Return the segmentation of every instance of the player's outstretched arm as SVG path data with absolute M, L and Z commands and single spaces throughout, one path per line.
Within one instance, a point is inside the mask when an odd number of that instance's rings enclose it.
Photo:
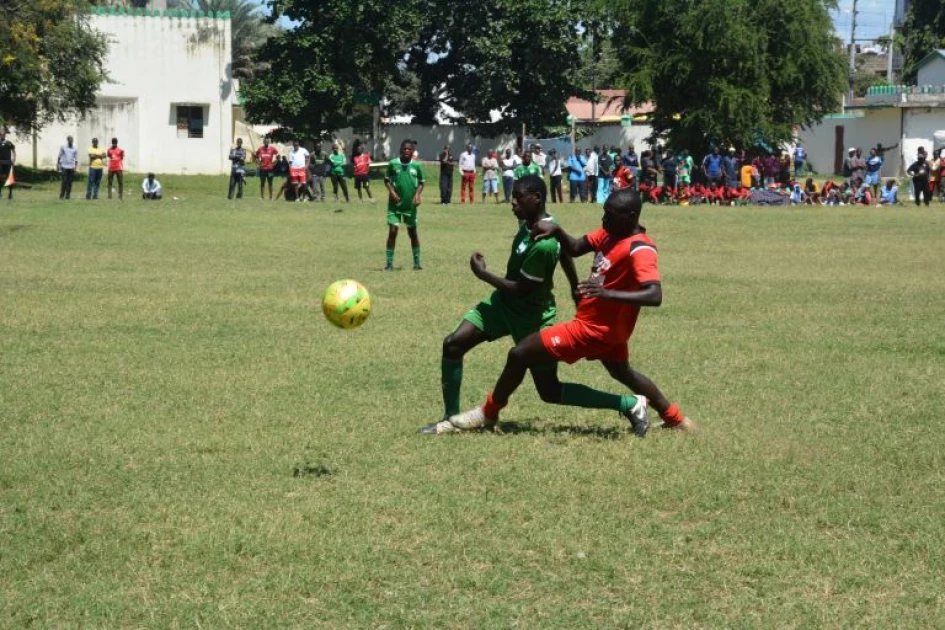
M 553 237 L 557 239 L 561 245 L 564 252 L 572 257 L 579 257 L 593 251 L 586 237 L 582 236 L 580 239 L 576 239 L 571 236 L 559 225 L 546 221 L 536 223 L 531 233 L 533 237 L 536 241 Z
M 536 282 L 523 278 L 522 280 L 516 281 L 497 276 L 487 270 L 484 257 L 480 252 L 475 252 L 470 259 L 470 268 L 476 277 L 502 292 L 512 295 L 525 295 L 529 293 L 539 286 L 541 282 Z
M 605 289 L 599 281 L 581 282 L 578 286 L 581 296 L 585 298 L 591 297 L 641 306 L 648 306 L 657 307 L 661 305 L 662 299 L 661 285 L 655 282 L 643 285 L 638 291 L 620 291 Z

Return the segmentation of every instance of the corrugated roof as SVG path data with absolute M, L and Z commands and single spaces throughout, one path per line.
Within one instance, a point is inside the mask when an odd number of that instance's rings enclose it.
M 917 69 L 922 67 L 935 59 L 940 58 L 945 59 L 945 49 L 935 49 L 925 57 L 919 61 L 916 67 Z
M 579 120 L 591 120 L 593 108 L 594 119 L 598 121 L 605 118 L 612 120 L 618 119 L 624 114 L 635 115 L 651 113 L 654 109 L 653 103 L 648 103 L 632 107 L 624 107 L 623 102 L 626 95 L 626 90 L 606 89 L 595 91 L 599 98 L 596 107 L 592 107 L 592 103 L 588 100 L 572 97 L 567 101 L 566 106 L 569 115 L 573 116 Z

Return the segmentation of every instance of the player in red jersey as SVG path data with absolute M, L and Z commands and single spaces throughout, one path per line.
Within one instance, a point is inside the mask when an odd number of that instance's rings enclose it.
M 269 199 L 272 200 L 272 188 L 276 158 L 278 157 L 279 153 L 278 149 L 270 144 L 270 139 L 268 135 L 263 138 L 263 145 L 258 148 L 255 154 L 256 160 L 258 164 L 258 168 L 260 183 L 260 193 L 263 200 L 267 182 L 269 191 Z
M 118 187 L 118 198 L 123 201 L 123 160 L 125 156 L 124 150 L 119 147 L 117 138 L 112 138 L 111 142 L 111 146 L 106 152 L 108 168 L 107 187 L 107 195 L 110 200 L 112 197 L 112 184 L 114 179 L 117 179 Z
M 574 320 L 550 326 L 523 339 L 510 352 L 503 372 L 484 405 L 450 417 L 449 422 L 459 429 L 468 430 L 495 427 L 499 415 L 531 366 L 556 361 L 600 360 L 612 376 L 641 396 L 607 394 L 579 384 L 558 382 L 541 392 L 544 401 L 563 405 L 615 409 L 628 418 L 635 433 L 642 437 L 650 426 L 646 409 L 648 399 L 664 420 L 664 427 L 692 429 L 692 422 L 683 415 L 678 405 L 670 402 L 650 379 L 630 368 L 627 344 L 642 306 L 660 306 L 662 297 L 656 247 L 639 222 L 642 205 L 640 194 L 631 190 L 621 190 L 612 194 L 605 203 L 602 228 L 579 239 L 573 238 L 558 226 L 537 226 L 534 233 L 536 239 L 555 236 L 565 252 L 574 257 L 596 252 L 590 279 L 578 286 L 582 298 Z
M 355 187 L 358 194 L 359 200 L 363 200 L 362 193 L 362 189 L 366 191 L 369 200 L 373 201 L 372 194 L 370 188 L 370 179 L 369 172 L 371 160 L 370 154 L 366 151 L 362 145 L 357 148 L 356 155 L 353 159 L 354 168 L 353 173 L 355 181 Z

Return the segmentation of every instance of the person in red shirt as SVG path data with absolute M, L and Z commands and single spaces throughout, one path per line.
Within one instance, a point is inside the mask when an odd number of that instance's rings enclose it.
M 108 168 L 107 186 L 108 198 L 112 199 L 112 187 L 113 179 L 117 178 L 119 200 L 123 200 L 123 159 L 125 154 L 124 150 L 118 147 L 118 138 L 112 138 L 111 143 L 111 147 L 106 151 Z
M 612 186 L 614 191 L 632 187 L 634 182 L 635 176 L 631 168 L 622 163 L 615 172 Z
M 489 429 L 497 424 L 500 411 L 523 380 L 529 367 L 555 361 L 574 363 L 581 359 L 601 361 L 611 376 L 639 395 L 635 396 L 604 393 L 579 384 L 554 382 L 553 387 L 543 387 L 540 393 L 544 402 L 589 408 L 607 408 L 617 410 L 629 420 L 635 433 L 642 438 L 650 425 L 646 408 L 649 401 L 664 420 L 664 427 L 690 429 L 693 425 L 676 404 L 670 402 L 650 379 L 632 369 L 628 361 L 628 341 L 633 332 L 641 306 L 660 306 L 662 295 L 656 246 L 639 223 L 642 204 L 641 195 L 631 190 L 621 190 L 612 194 L 605 203 L 601 228 L 578 239 L 571 237 L 559 225 L 550 223 L 534 227 L 533 238 L 557 237 L 563 251 L 574 257 L 596 252 L 590 278 L 577 286 L 581 297 L 574 320 L 552 325 L 521 340 L 509 354 L 504 370 L 484 405 L 450 417 L 449 422 L 458 430 Z
M 371 156 L 364 150 L 363 145 L 359 145 L 355 156 L 353 160 L 354 167 L 353 171 L 355 183 L 355 187 L 358 193 L 359 200 L 363 200 L 362 193 L 362 187 L 366 192 L 369 199 L 373 201 L 373 199 L 370 188 L 369 171 L 371 160 Z
M 267 183 L 268 181 L 269 199 L 272 200 L 272 191 L 275 167 L 277 158 L 280 155 L 278 149 L 270 144 L 270 138 L 267 136 L 263 138 L 263 145 L 256 150 L 255 156 L 258 166 L 259 177 L 261 186 L 260 191 L 261 199 L 264 199 L 264 195 Z

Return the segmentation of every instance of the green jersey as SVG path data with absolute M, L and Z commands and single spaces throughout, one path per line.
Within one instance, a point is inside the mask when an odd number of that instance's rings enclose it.
M 536 175 L 540 177 L 542 176 L 541 167 L 534 163 L 530 163 L 529 165 L 519 164 L 515 169 L 513 173 L 514 180 L 517 180 L 527 175 Z
M 419 161 L 413 160 L 406 164 L 397 158 L 390 161 L 385 173 L 385 180 L 389 182 L 400 198 L 400 204 L 389 203 L 389 208 L 414 209 L 413 198 L 420 185 L 424 183 L 424 175 L 422 166 Z
M 342 153 L 333 153 L 329 157 L 332 166 L 331 171 L 331 175 L 341 176 L 345 176 L 345 167 L 347 163 L 346 156 Z
M 560 245 L 556 239 L 552 238 L 534 241 L 527 225 L 523 222 L 514 238 L 505 276 L 507 280 L 518 281 L 526 279 L 540 284 L 525 295 L 500 294 L 501 300 L 508 309 L 510 316 L 531 322 L 538 318 L 554 317 L 556 307 L 553 292 L 553 275 L 560 256 Z M 554 222 L 552 216 L 543 220 Z

